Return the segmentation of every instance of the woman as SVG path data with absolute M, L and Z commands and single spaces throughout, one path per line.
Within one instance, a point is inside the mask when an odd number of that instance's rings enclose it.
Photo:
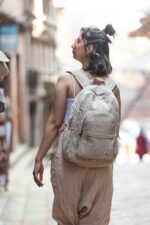
M 34 180 L 39 187 L 43 187 L 43 175 L 44 167 L 42 162 L 43 158 L 54 141 L 58 136 L 59 139 L 57 151 L 51 161 L 51 180 L 54 192 L 53 217 L 59 225 L 107 225 L 109 222 L 113 187 L 112 180 L 112 165 L 104 168 L 96 168 L 92 169 L 88 168 L 82 168 L 64 159 L 62 152 L 62 137 L 63 123 L 67 124 L 68 116 L 75 96 L 80 92 L 81 88 L 71 74 L 66 72 L 59 77 L 56 85 L 55 96 L 51 114 L 45 128 L 44 135 L 35 160 L 35 164 L 33 172 Z M 107 25 L 105 29 L 101 31 L 100 29 L 93 27 L 82 28 L 79 37 L 77 38 L 72 46 L 73 58 L 82 63 L 82 68 L 86 73 L 87 77 L 95 84 L 99 84 L 105 81 L 112 70 L 109 58 L 109 43 L 112 43 L 107 35 L 114 35 L 115 31 L 111 25 Z M 120 98 L 119 89 L 116 85 L 113 91 L 117 99 L 120 107 Z

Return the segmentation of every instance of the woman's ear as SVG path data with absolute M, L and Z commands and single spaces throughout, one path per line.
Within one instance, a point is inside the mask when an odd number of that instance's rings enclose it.
M 94 49 L 93 45 L 88 45 L 86 48 L 87 53 L 89 56 L 92 52 L 93 54 Z

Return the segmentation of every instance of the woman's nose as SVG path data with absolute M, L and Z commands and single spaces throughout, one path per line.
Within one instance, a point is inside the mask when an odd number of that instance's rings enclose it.
M 74 42 L 71 46 L 74 50 L 75 47 L 75 44 Z
M 74 50 L 76 43 L 76 39 L 75 39 L 73 44 L 71 46 Z

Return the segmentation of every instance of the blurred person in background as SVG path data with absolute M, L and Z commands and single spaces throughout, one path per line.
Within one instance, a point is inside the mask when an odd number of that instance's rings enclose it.
M 9 62 L 9 60 L 5 54 L 0 50 L 0 141 L 2 146 L 6 145 L 5 140 L 6 142 L 6 134 L 5 127 L 5 123 L 7 119 L 7 115 L 6 108 L 8 108 L 7 105 L 5 94 L 6 94 L 5 85 L 5 78 L 8 74 L 9 72 L 6 62 Z
M 148 153 L 147 139 L 144 133 L 143 129 L 141 129 L 137 138 L 136 139 L 136 152 L 139 156 L 140 160 L 142 160 L 144 155 L 144 154 Z
M 5 54 L 0 50 L 0 132 L 1 142 L 3 143 L 5 139 L 6 131 L 5 126 L 5 122 L 8 120 L 6 119 L 10 116 L 6 116 L 10 114 L 8 108 L 9 108 L 8 105 L 6 95 L 6 81 L 5 79 L 9 72 L 6 62 L 9 62 L 9 60 Z
M 9 72 L 6 62 L 9 62 L 9 60 L 5 54 L 0 50 L 0 82 L 2 82 L 6 76 L 7 76 Z M 2 85 L 0 88 L 0 112 L 4 112 L 6 107 L 6 100 L 4 94 L 4 89 Z
M 57 150 L 51 159 L 51 180 L 54 193 L 53 213 L 53 218 L 57 221 L 58 225 L 75 225 L 79 224 L 94 225 L 106 225 L 109 223 L 113 188 L 113 169 L 112 164 L 106 167 L 90 169 L 90 168 L 81 167 L 73 163 L 68 161 L 63 157 L 62 148 L 63 126 L 67 123 L 73 102 L 76 95 L 81 91 L 81 87 L 71 74 L 67 72 L 61 74 L 57 81 L 54 100 L 50 116 L 46 125 L 42 140 L 35 159 L 35 163 L 33 171 L 33 176 L 34 180 L 39 187 L 43 187 L 43 174 L 44 170 L 43 159 L 49 149 L 57 138 L 58 136 Z M 80 34 L 72 45 L 72 51 L 74 59 L 78 60 L 82 65 L 82 69 L 89 80 L 91 80 L 93 84 L 100 84 L 105 82 L 112 70 L 111 64 L 109 58 L 109 45 L 111 41 L 109 37 L 115 34 L 114 28 L 109 23 L 104 30 L 94 27 L 81 28 Z M 121 106 L 119 89 L 116 84 L 113 91 L 117 99 L 120 107 Z
M 7 99 L 6 95 L 6 91 L 5 87 L 6 81 L 5 79 L 9 72 L 6 62 L 9 62 L 9 60 L 5 54 L 1 51 L 0 52 L 0 160 L 0 186 L 2 186 L 7 190 L 8 179 L 8 175 L 9 157 L 9 153 L 10 149 L 7 142 L 8 134 L 9 133 L 5 131 L 9 129 L 7 129 L 6 126 L 6 124 L 8 120 L 9 114 L 9 108 Z

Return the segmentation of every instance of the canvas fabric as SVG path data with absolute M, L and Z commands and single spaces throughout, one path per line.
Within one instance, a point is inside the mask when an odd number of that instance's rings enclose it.
M 63 150 L 63 154 L 66 159 L 77 164 L 82 167 L 88 167 L 92 168 L 97 167 L 104 167 L 110 165 L 115 159 L 117 155 L 118 151 L 118 144 L 119 122 L 119 106 L 117 100 L 112 91 L 117 84 L 109 77 L 105 80 L 105 84 L 99 85 L 91 85 L 84 71 L 82 69 L 80 70 L 71 71 L 71 73 L 79 83 L 83 89 L 81 91 L 76 97 L 72 107 L 68 123 L 64 130 L 63 135 L 63 141 L 62 145 Z

